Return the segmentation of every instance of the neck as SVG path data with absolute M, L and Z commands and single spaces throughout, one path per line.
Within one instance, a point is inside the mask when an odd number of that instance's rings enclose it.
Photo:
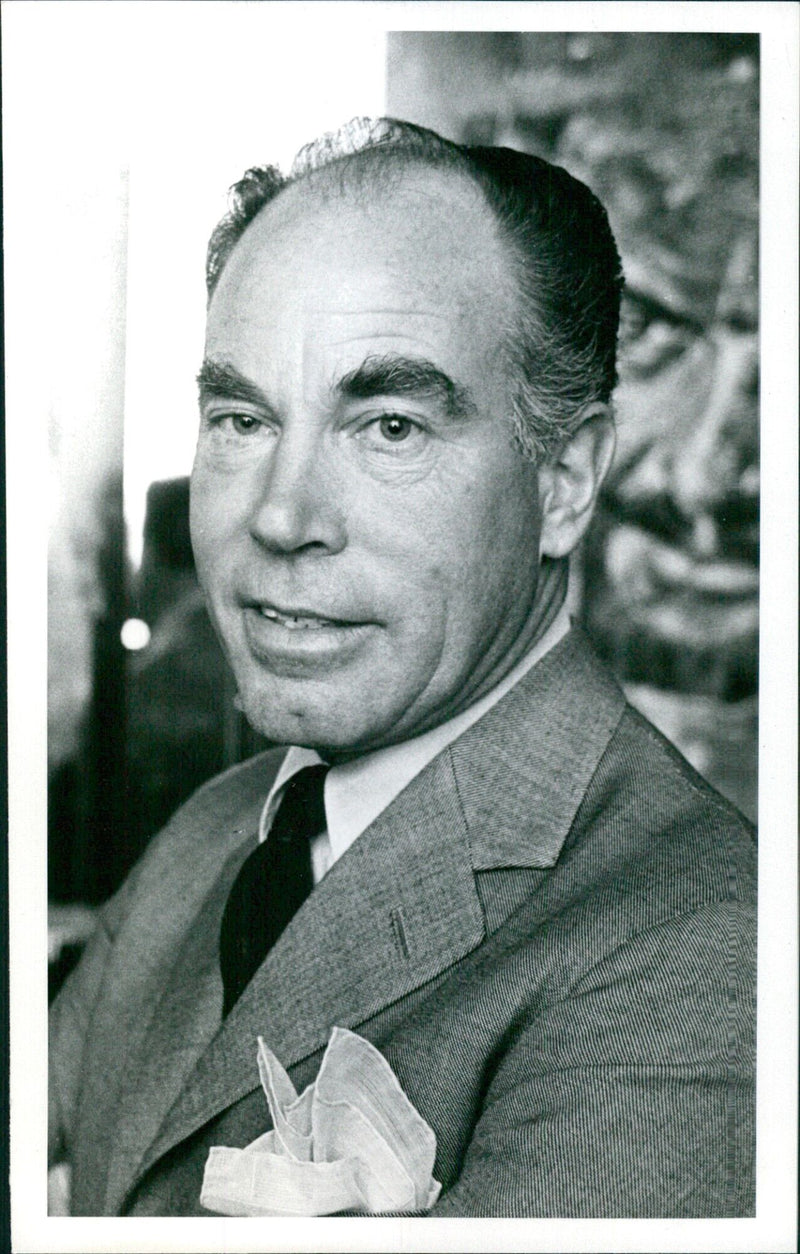
M 569 566 L 566 558 L 555 558 L 544 557 L 541 561 L 540 572 L 531 619 L 531 637 L 528 647 L 532 647 L 538 642 L 554 621 L 565 600 L 567 593 Z

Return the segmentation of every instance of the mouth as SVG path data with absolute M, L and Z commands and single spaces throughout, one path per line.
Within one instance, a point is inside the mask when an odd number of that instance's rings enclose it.
M 629 526 L 620 527 L 610 542 L 609 554 L 619 582 L 643 592 L 647 588 L 647 599 L 667 598 L 674 595 L 689 595 L 720 606 L 758 597 L 759 583 L 758 566 L 737 555 L 729 555 L 721 551 L 708 556 L 697 556 L 641 528 Z
M 359 624 L 339 619 L 327 617 L 312 611 L 302 609 L 283 611 L 271 605 L 261 603 L 252 607 L 263 618 L 276 623 L 290 631 L 316 631 L 355 626 Z
M 360 648 L 376 626 L 374 621 L 352 617 L 344 618 L 325 613 L 319 608 L 298 604 L 277 605 L 272 602 L 248 599 L 242 603 L 245 631 L 251 652 L 259 661 L 275 671 L 283 672 L 288 667 L 291 674 L 299 667 L 304 674 L 309 665 L 313 668 L 324 662 L 342 661 Z

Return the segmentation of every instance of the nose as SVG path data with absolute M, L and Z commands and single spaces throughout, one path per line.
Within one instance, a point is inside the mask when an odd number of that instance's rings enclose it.
M 757 241 L 753 232 L 745 232 L 734 240 L 719 290 L 714 321 L 708 340 L 708 385 L 699 389 L 701 400 L 689 438 L 683 441 L 677 453 L 675 467 L 675 496 L 683 510 L 689 517 L 718 507 L 740 493 L 742 477 L 752 473 L 757 441 L 758 369 L 757 323 L 758 318 Z
M 758 383 L 756 338 L 754 334 L 726 328 L 718 329 L 709 346 L 707 365 L 709 377 L 703 403 L 693 420 L 688 439 L 684 438 L 676 450 L 673 472 L 673 490 L 678 503 L 687 517 L 713 508 L 738 492 L 740 478 L 752 459 L 757 427 L 756 411 Z
M 347 540 L 342 483 L 323 439 L 318 432 L 288 422 L 276 436 L 275 443 L 259 477 L 250 520 L 250 533 L 261 547 L 274 554 L 293 554 L 303 551 L 333 554 L 344 549 Z

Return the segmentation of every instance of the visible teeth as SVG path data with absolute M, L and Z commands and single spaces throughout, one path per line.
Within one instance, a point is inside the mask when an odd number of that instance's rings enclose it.
M 277 622 L 291 630 L 312 630 L 334 625 L 331 621 L 327 620 L 289 615 L 284 615 L 273 609 L 261 606 L 260 611 L 262 616 Z

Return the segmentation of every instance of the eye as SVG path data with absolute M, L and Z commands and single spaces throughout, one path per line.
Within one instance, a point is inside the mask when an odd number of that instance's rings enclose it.
M 264 416 L 242 410 L 227 408 L 221 404 L 201 411 L 201 436 L 209 448 L 227 456 L 241 456 L 258 455 L 264 444 L 274 433 L 274 428 Z
M 221 409 L 209 411 L 205 416 L 205 422 L 209 430 L 216 433 L 217 437 L 229 441 L 257 435 L 265 431 L 267 427 L 262 417 L 243 411 Z
M 399 443 L 407 439 L 410 434 L 416 429 L 416 424 L 404 416 L 396 414 L 388 414 L 382 416 L 378 421 L 378 427 L 381 435 L 388 441 L 392 443 Z
M 416 414 L 412 417 L 400 412 L 374 410 L 370 413 L 363 413 L 354 417 L 352 431 L 358 445 L 366 455 L 387 463 L 392 459 L 405 463 L 422 456 L 428 445 L 431 434 L 430 424 Z
M 656 373 L 682 354 L 690 345 L 697 331 L 691 322 L 676 315 L 651 298 L 639 296 L 629 292 L 623 305 L 620 330 L 620 361 L 622 373 L 628 372 L 640 376 L 649 376 Z
M 238 435 L 245 436 L 254 432 L 262 425 L 259 420 L 251 415 L 244 413 L 232 413 L 225 416 L 223 420 L 227 420 L 234 432 Z

